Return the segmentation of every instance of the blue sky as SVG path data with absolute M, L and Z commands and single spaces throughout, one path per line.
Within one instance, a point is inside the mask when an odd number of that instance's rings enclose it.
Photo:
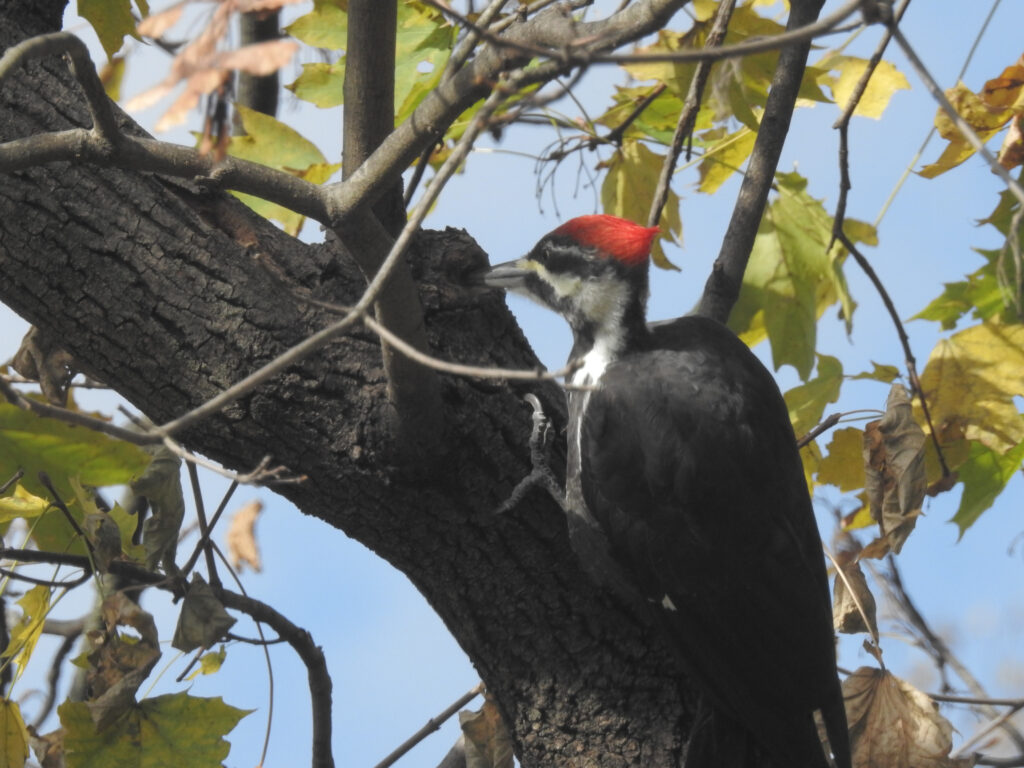
M 262 489 L 242 488 L 233 507 L 257 497 L 267 505 L 257 529 L 266 570 L 244 576 L 249 593 L 279 608 L 323 645 L 334 681 L 336 759 L 339 765 L 372 765 L 478 680 L 474 670 L 425 601 L 401 574 L 348 538 Z M 958 491 L 931 501 L 900 558 L 905 581 L 924 612 L 994 696 L 1024 693 L 1024 540 L 1009 548 L 1024 528 L 1020 474 L 996 505 L 958 543 L 956 527 L 947 522 L 957 507 Z M 970 248 L 998 246 L 995 233 L 973 226 L 994 207 L 1001 183 L 976 159 L 933 182 L 912 175 L 880 225 L 880 246 L 866 252 L 906 319 L 941 292 L 941 283 L 957 280 L 981 264 Z M 506 150 L 536 152 L 552 139 L 547 131 L 530 127 L 507 131 L 501 146 L 484 144 L 450 185 L 425 225 L 467 228 L 497 263 L 519 255 L 562 219 L 596 210 L 593 190 L 576 188 L 576 168 L 564 167 L 557 176 L 558 214 L 549 195 L 536 201 L 533 163 Z M 850 132 L 853 185 L 847 215 L 872 222 L 930 127 L 935 105 L 894 48 L 889 56 L 907 76 L 914 90 L 897 93 L 881 121 L 855 118 Z M 682 197 L 683 247 L 668 254 L 682 271 L 655 273 L 652 282 L 651 318 L 679 315 L 695 304 L 719 246 L 738 187 L 735 179 L 711 198 L 696 193 L 694 171 L 676 176 L 675 187 Z M 912 3 L 902 28 L 938 81 L 951 87 L 990 5 L 950 0 Z M 221 696 L 235 706 L 258 709 L 235 729 L 229 766 L 253 766 L 258 761 L 266 719 L 267 678 L 261 650 L 232 645 L 223 671 L 192 684 L 194 695 Z M 903 354 L 879 299 L 855 265 L 846 270 L 858 308 L 851 337 L 829 312 L 820 327 L 819 351 L 838 356 L 849 374 L 870 368 L 870 361 L 902 365 Z M 300 765 L 308 761 L 309 705 L 304 668 L 286 648 L 273 648 L 275 695 L 274 727 L 267 765 Z M 780 168 L 797 169 L 811 180 L 810 192 L 833 208 L 838 192 L 834 105 L 799 110 Z M 1020 5 L 1003 2 L 964 80 L 975 89 L 1020 57 Z M 548 366 L 559 366 L 568 352 L 569 335 L 560 320 L 522 301 L 509 299 L 523 327 Z M 282 115 L 331 157 L 340 151 L 340 110 L 304 109 L 286 99 Z M 883 646 L 888 667 L 931 691 L 938 685 L 923 656 L 895 637 L 884 637 Z M 159 79 L 168 60 L 149 51 L 130 66 L 125 92 L 130 96 Z M 838 409 L 882 408 L 886 386 L 862 381 L 846 385 Z M 452 722 L 398 765 L 435 765 L 454 741 L 458 730 Z M 579 96 L 598 112 L 611 85 L 625 81 L 618 68 L 595 69 Z M 939 334 L 937 325 L 917 320 L 906 325 L 921 370 Z M 4 310 L 2 358 L 13 354 L 25 324 Z M 162 635 L 169 639 L 175 610 L 160 595 L 147 595 L 145 606 L 163 619 Z M 856 639 L 842 643 L 841 663 L 849 668 L 871 663 Z M 862 33 L 849 52 L 868 56 L 882 31 L 875 28 Z M 178 690 L 172 681 L 184 664 L 179 661 L 157 684 L 156 691 Z M 227 483 L 211 476 L 206 482 L 209 507 Z M 783 390 L 798 383 L 791 369 L 777 372 Z M 833 527 L 822 503 L 821 529 L 827 540 Z M 924 155 L 925 163 L 939 155 L 942 143 L 935 140 Z M 156 108 L 135 116 L 148 126 L 159 116 Z M 964 736 L 975 730 L 970 718 L 955 720 Z M 47 662 L 40 657 L 37 672 L 45 676 Z M 591 168 L 598 158 L 584 155 Z

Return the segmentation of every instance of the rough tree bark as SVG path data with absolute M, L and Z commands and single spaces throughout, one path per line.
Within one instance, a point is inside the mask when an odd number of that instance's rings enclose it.
M 521 402 L 522 387 L 443 378 L 444 463 L 452 470 L 425 474 L 394 464 L 380 346 L 368 333 L 356 332 L 182 437 L 189 446 L 238 469 L 249 469 L 266 453 L 310 480 L 282 490 L 301 510 L 345 531 L 404 572 L 430 602 L 476 665 L 514 732 L 524 766 L 673 766 L 681 749 L 689 711 L 672 658 L 652 630 L 589 584 L 570 550 L 561 511 L 538 492 L 508 516 L 491 514 L 527 470 L 528 408 Z M 36 326 L 59 335 L 84 371 L 110 384 L 149 417 L 162 422 L 202 402 L 333 319 L 283 291 L 280 280 L 333 301 L 354 302 L 365 282 L 356 267 L 326 246 L 309 246 L 287 237 L 225 194 L 150 175 L 62 164 L 8 174 L 0 188 L 0 299 Z M 500 297 L 468 294 L 457 286 L 461 274 L 484 263 L 484 256 L 466 235 L 452 231 L 424 234 L 410 260 L 426 313 L 430 345 L 441 356 L 480 364 L 527 368 L 538 364 Z M 32 63 L 0 93 L 0 140 L 90 123 L 79 90 L 60 60 Z M 0 2 L 0 45 L 59 28 L 63 2 Z M 564 407 L 556 386 L 533 386 L 557 420 Z
M 267 454 L 309 480 L 280 491 L 304 511 L 356 538 L 407 575 L 432 605 L 476 666 L 512 729 L 522 765 L 603 768 L 677 765 L 693 710 L 686 682 L 656 631 L 610 596 L 593 588 L 575 562 L 560 509 L 537 491 L 512 513 L 497 518 L 492 512 L 528 470 L 529 411 L 520 396 L 534 390 L 557 421 L 564 420 L 563 395 L 554 385 L 514 385 L 441 377 L 438 462 L 398 464 L 380 345 L 375 337 L 359 330 L 182 436 L 188 446 L 239 470 L 248 470 Z M 108 383 L 154 421 L 163 422 L 195 407 L 334 319 L 296 294 L 353 304 L 366 282 L 358 267 L 335 246 L 308 246 L 283 234 L 220 190 L 146 174 L 61 163 L 8 174 L 0 188 L 0 299 L 35 325 L 60 337 L 83 371 Z M 423 233 L 408 261 L 422 303 L 429 346 L 438 356 L 476 364 L 528 368 L 538 363 L 499 295 L 470 294 L 460 286 L 465 273 L 482 265 L 486 257 L 463 232 Z M 81 95 L 62 61 L 33 62 L 0 92 L 0 141 L 90 123 Z M 0 0 L 0 46 L 59 28 L 64 0 Z

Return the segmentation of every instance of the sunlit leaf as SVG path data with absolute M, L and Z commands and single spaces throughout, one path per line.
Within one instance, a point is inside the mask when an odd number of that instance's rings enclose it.
M 343 103 L 344 65 L 344 59 L 331 63 L 318 62 L 312 63 L 303 63 L 302 72 L 294 82 L 286 86 L 290 90 L 299 98 L 312 103 L 321 108 L 328 108 L 337 106 Z
M 101 82 L 108 97 L 113 101 L 120 101 L 121 97 L 121 87 L 126 69 L 126 58 L 123 56 L 114 56 L 105 64 L 100 69 L 98 73 Z
M 946 96 L 959 115 L 974 131 L 983 142 L 987 140 L 1005 126 L 1017 112 L 1015 106 L 1004 107 L 998 104 L 987 103 L 984 97 L 973 92 L 961 81 L 956 86 L 946 91 Z M 974 154 L 975 150 L 965 139 L 954 121 L 943 109 L 939 107 L 935 119 L 935 126 L 941 136 L 949 142 L 938 160 L 922 169 L 919 174 L 930 179 L 955 167 Z
M 226 659 L 226 648 L 222 643 L 217 651 L 211 651 L 204 654 L 200 657 L 199 663 L 199 667 L 192 672 L 186 679 L 193 680 L 201 675 L 207 675 L 214 674 L 219 671 Z
M 959 332 L 937 343 L 921 376 L 921 384 L 930 409 L 935 428 L 942 441 L 954 441 L 961 436 L 977 441 L 1003 455 L 1024 440 L 1024 422 L 1013 401 L 1014 396 L 1024 394 L 1024 325 L 1003 323 L 990 320 Z
M 963 483 L 963 491 L 959 507 L 952 520 L 959 528 L 961 536 L 990 507 L 1012 477 L 1021 470 L 1024 459 L 1024 441 L 1005 454 L 1001 454 L 974 441 L 971 445 L 969 459 L 957 469 L 958 477 Z
M 26 471 L 22 482 L 28 490 L 37 495 L 44 495 L 45 490 L 37 478 L 40 471 L 46 472 L 63 492 L 70 494 L 70 487 L 62 478 L 77 476 L 82 483 L 94 486 L 105 486 L 123 484 L 142 472 L 149 461 L 149 456 L 139 447 L 82 427 L 74 426 L 55 419 L 44 418 L 6 403 L 0 403 L 0 477 L 11 477 L 19 467 Z
M 455 40 L 457 29 L 448 23 L 439 11 L 416 0 L 406 0 L 399 4 L 396 40 L 395 87 L 395 102 L 396 122 L 402 122 L 408 117 L 426 94 L 439 82 L 443 69 Z
M 50 505 L 49 501 L 45 498 L 33 495 L 18 483 L 11 494 L 0 498 L 0 523 L 6 523 L 17 518 L 32 519 L 40 516 L 47 511 Z
M 818 355 L 817 377 L 787 391 L 784 396 L 796 436 L 804 435 L 816 426 L 821 421 L 826 405 L 837 401 L 843 377 L 842 365 L 837 358 L 826 355 Z
M 121 49 L 125 35 L 135 35 L 136 22 L 132 14 L 131 0 L 78 0 L 78 14 L 89 22 L 95 30 L 103 48 L 108 57 L 112 57 Z
M 910 89 L 909 81 L 889 61 L 881 60 L 875 68 L 866 88 L 853 114 L 877 119 L 881 116 L 896 91 Z M 841 110 L 845 110 L 855 87 L 861 78 L 868 64 L 868 60 L 856 57 L 838 55 L 829 57 L 825 62 L 819 64 L 823 69 L 827 67 L 831 70 L 824 76 L 819 78 L 818 82 L 829 87 L 834 99 Z M 838 76 L 831 73 L 838 70 Z
M 50 609 L 51 590 L 48 586 L 38 585 L 28 590 L 16 603 L 22 608 L 22 616 L 10 630 L 10 639 L 7 647 L 2 654 L 4 658 L 11 657 L 17 666 L 16 681 L 22 675 L 41 635 L 46 617 Z
M 654 153 L 640 142 L 627 140 L 611 159 L 601 191 L 601 199 L 604 212 L 640 223 L 646 223 L 654 193 L 664 160 L 663 156 Z M 677 242 L 682 233 L 678 196 L 670 190 L 659 224 L 661 238 Z M 656 240 L 652 249 L 652 257 L 656 264 L 663 268 L 677 269 L 665 256 L 660 240 Z
M 7 698 L 0 698 L 0 767 L 5 768 L 20 768 L 25 765 L 29 752 L 29 734 L 21 714 L 19 704 Z
M 245 135 L 232 138 L 227 151 L 230 155 L 286 171 L 315 184 L 323 183 L 340 168 L 340 164 L 329 164 L 317 147 L 289 126 L 273 117 L 245 107 L 238 104 L 237 108 L 242 119 Z M 304 221 L 302 215 L 277 204 L 243 193 L 236 193 L 237 197 L 263 216 L 279 221 L 289 234 L 297 235 Z
M 712 194 L 718 190 L 721 185 L 735 173 L 740 171 L 752 151 L 757 134 L 749 128 L 744 127 L 724 137 L 718 142 L 707 147 L 699 166 L 700 180 L 698 190 L 706 194 Z
M 819 483 L 835 485 L 840 491 L 847 492 L 863 488 L 865 478 L 863 460 L 863 448 L 864 434 L 861 429 L 851 428 L 836 429 L 828 446 L 828 454 L 821 462 L 817 477 Z
M 288 34 L 315 48 L 322 48 L 334 50 L 345 50 L 347 43 L 347 0 L 314 0 L 314 10 L 300 17 L 284 28 Z
M 65 732 L 65 749 L 68 768 L 97 768 L 113 766 L 120 768 L 143 768 L 178 765 L 193 768 L 219 768 L 229 753 L 230 745 L 224 738 L 248 712 L 225 704 L 221 698 L 201 698 L 178 693 L 143 700 L 121 719 L 102 732 L 97 732 L 85 703 L 67 701 L 57 709 Z
M 873 371 L 863 372 L 850 377 L 854 380 L 872 380 L 884 383 L 890 383 L 901 376 L 900 369 L 895 366 L 891 365 L 880 364 L 872 361 Z
M 779 194 L 763 217 L 745 273 L 739 298 L 731 313 L 729 325 L 751 347 L 766 336 L 771 339 L 773 363 L 776 369 L 786 364 L 793 365 L 802 379 L 807 379 L 813 365 L 816 346 L 817 322 L 826 309 L 837 301 L 841 301 L 848 324 L 853 307 L 842 271 L 843 254 L 839 249 L 827 250 L 831 240 L 832 220 L 820 202 L 806 193 L 806 180 L 796 174 L 776 174 Z

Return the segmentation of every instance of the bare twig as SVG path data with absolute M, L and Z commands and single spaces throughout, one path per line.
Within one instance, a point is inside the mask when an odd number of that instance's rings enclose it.
M 59 509 L 62 513 L 74 532 L 82 541 L 91 554 L 94 548 L 92 543 L 86 535 L 84 531 L 76 520 L 59 494 L 54 487 L 51 480 L 46 472 L 40 471 L 37 476 L 40 482 L 47 490 L 51 496 L 51 504 Z
M 39 729 L 51 712 L 56 701 L 59 682 L 64 662 L 67 657 L 73 649 L 84 627 L 84 622 L 78 619 L 78 632 L 65 634 L 60 645 L 54 654 L 47 677 L 46 697 L 32 724 L 34 728 Z
M 824 432 L 833 427 L 843 418 L 844 414 L 838 413 L 833 413 L 824 419 L 806 434 L 796 440 L 797 447 L 801 448 L 813 441 Z
M 234 493 L 237 489 L 239 485 L 238 481 L 233 481 L 229 487 L 225 492 L 214 514 L 205 530 L 201 534 L 200 539 L 197 543 L 192 553 L 181 570 L 186 575 L 190 573 L 194 567 L 201 553 L 207 551 L 211 535 Z
M 990 698 L 982 685 L 952 651 L 942 638 L 935 633 L 918 609 L 904 587 L 898 566 L 894 557 L 890 556 L 887 560 L 886 584 L 897 607 L 920 638 L 921 646 L 932 658 L 941 671 L 947 666 L 952 668 L 976 698 L 984 700 Z M 1010 722 L 1004 722 L 1000 725 L 1020 751 L 1024 753 L 1024 737 Z M 979 704 L 974 707 L 987 717 L 994 718 L 998 715 L 992 707 L 985 704 Z
M 925 394 L 922 390 L 916 367 L 916 360 L 910 346 L 909 338 L 889 293 L 869 262 L 841 228 L 834 228 L 833 235 L 853 257 L 872 283 L 882 300 L 894 324 L 904 352 L 909 381 L 920 400 L 922 408 L 944 477 L 949 477 L 951 473 L 946 461 L 934 427 Z
M 467 34 L 454 49 L 447 63 L 442 79 L 450 79 L 465 63 L 481 38 L 477 31 L 470 29 Z M 491 0 L 487 7 L 482 11 L 477 20 L 477 26 L 484 29 L 488 28 L 495 16 L 498 15 L 508 0 Z
M 9 479 L 0 486 L 0 494 L 5 493 L 9 488 L 20 480 L 24 475 L 24 469 L 19 468 Z
M 201 534 L 200 545 L 206 557 L 208 581 L 211 587 L 220 588 L 221 582 L 217 570 L 211 547 L 209 545 L 211 529 L 206 517 L 204 502 L 199 482 L 198 473 L 194 463 L 188 462 L 187 467 L 190 483 L 192 488 L 196 512 Z
M 708 60 L 702 60 L 698 65 L 693 75 L 685 102 L 681 110 L 669 150 L 662 167 L 647 221 L 647 227 L 657 226 L 669 194 L 671 179 L 685 140 L 691 137 L 699 110 L 707 80 L 710 74 L 712 62 Z M 735 4 L 735 0 L 724 0 L 719 5 L 704 46 L 705 50 L 720 46 L 725 37 Z
M 888 27 L 899 46 L 933 98 L 956 126 L 963 137 L 989 165 L 990 169 L 1004 181 L 1016 199 L 1024 206 L 1024 189 L 987 149 L 984 142 L 951 104 L 940 87 L 895 23 L 889 22 Z
M 428 735 L 438 730 L 443 723 L 461 709 L 473 699 L 484 691 L 484 684 L 481 682 L 458 699 L 436 716 L 428 720 L 426 724 L 381 761 L 373 768 L 388 768 Z

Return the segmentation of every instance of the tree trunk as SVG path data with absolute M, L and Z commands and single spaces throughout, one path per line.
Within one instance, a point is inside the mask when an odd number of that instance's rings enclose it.
M 520 398 L 527 391 L 537 391 L 556 420 L 564 420 L 563 396 L 552 384 L 520 386 L 445 377 L 442 382 L 444 460 L 430 467 L 394 466 L 379 342 L 366 331 L 356 331 L 181 437 L 187 445 L 236 469 L 249 470 L 266 454 L 309 480 L 280 490 L 302 510 L 346 532 L 405 573 L 436 610 L 471 659 L 502 708 L 524 766 L 672 766 L 678 762 L 690 712 L 685 685 L 656 631 L 588 583 L 570 550 L 563 515 L 538 491 L 504 517 L 492 513 L 527 470 L 529 411 Z M 62 339 L 82 370 L 108 383 L 154 421 L 165 421 L 201 403 L 335 318 L 292 293 L 308 291 L 318 298 L 352 304 L 365 284 L 356 267 L 328 246 L 310 246 L 288 237 L 226 194 L 154 175 L 62 164 L 9 174 L 0 189 L 0 299 L 34 324 Z M 423 234 L 409 260 L 426 314 L 430 343 L 438 356 L 478 364 L 528 368 L 538 363 L 499 295 L 470 294 L 458 286 L 462 275 L 484 263 L 484 255 L 466 234 L 451 231 Z M 0 92 L 0 140 L 90 124 L 81 93 L 61 60 L 32 63 Z M 63 3 L 0 1 L 0 46 L 57 28 Z

